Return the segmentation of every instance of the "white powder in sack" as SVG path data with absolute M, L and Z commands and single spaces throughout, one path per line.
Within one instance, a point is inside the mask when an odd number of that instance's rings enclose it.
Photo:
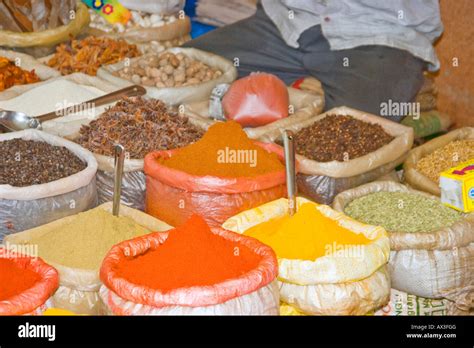
M 22 112 L 30 116 L 36 116 L 55 111 L 81 103 L 98 97 L 107 93 L 95 87 L 78 84 L 68 80 L 62 79 L 58 79 L 31 89 L 11 99 L 0 102 L 0 109 L 16 111 Z M 55 135 L 72 138 L 77 136 L 79 129 L 83 124 L 87 124 L 92 120 L 105 111 L 111 104 L 95 107 L 91 105 L 79 109 L 67 115 L 42 123 L 42 127 L 44 131 Z
M 0 108 L 7 110 L 18 111 L 22 112 L 30 116 L 36 116 L 51 112 L 69 106 L 93 99 L 106 93 L 94 87 L 80 85 L 70 81 L 58 79 L 51 82 L 43 84 L 9 100 L 4 101 L 0 101 Z

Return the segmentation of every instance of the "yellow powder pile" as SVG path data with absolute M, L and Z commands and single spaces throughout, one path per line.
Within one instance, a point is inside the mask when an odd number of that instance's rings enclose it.
M 318 258 L 332 253 L 331 250 L 337 252 L 334 247 L 349 245 L 366 245 L 371 241 L 363 235 L 355 233 L 339 225 L 336 221 L 329 218 L 324 215 L 318 210 L 314 204 L 306 203 L 301 206 L 295 215 L 291 216 L 287 215 L 273 219 L 255 226 L 246 231 L 244 234 L 255 238 L 268 245 L 273 248 L 279 258 L 307 260 L 314 260 Z
M 68 223 L 61 226 L 33 240 L 28 243 L 38 245 L 39 256 L 48 262 L 52 262 L 69 267 L 94 270 L 100 268 L 103 259 L 112 246 L 122 241 L 134 238 L 134 237 L 150 233 L 148 229 L 140 225 L 130 218 L 123 216 L 115 217 L 110 213 L 102 209 L 94 209 L 79 214 Z

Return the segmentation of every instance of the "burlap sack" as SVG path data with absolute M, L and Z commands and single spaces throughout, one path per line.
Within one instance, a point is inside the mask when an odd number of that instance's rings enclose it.
M 68 310 L 78 314 L 98 315 L 103 314 L 99 298 L 99 290 L 102 284 L 99 277 L 99 269 L 95 270 L 89 270 L 73 268 L 64 266 L 51 262 L 45 258 L 43 259 L 59 271 L 59 287 L 53 297 L 53 307 Z M 66 224 L 74 218 L 74 216 L 70 216 L 45 225 L 12 235 L 8 236 L 5 240 L 8 246 L 13 247 L 19 244 L 27 244 L 32 240 L 52 231 L 62 225 Z M 141 212 L 121 205 L 120 210 L 120 215 L 129 217 L 139 224 L 153 231 L 158 232 L 169 230 L 171 227 L 163 222 Z M 94 209 L 103 209 L 110 212 L 112 211 L 112 203 L 106 203 Z
M 415 188 L 432 194 L 437 196 L 441 196 L 441 190 L 437 184 L 416 170 L 416 165 L 418 161 L 436 150 L 445 146 L 451 142 L 457 140 L 474 139 L 474 127 L 465 127 L 450 132 L 442 136 L 435 138 L 428 142 L 410 151 L 403 165 L 405 182 Z
M 266 134 L 272 134 L 294 123 L 300 122 L 320 113 L 324 107 L 324 95 L 316 95 L 299 90 L 294 88 L 288 87 L 288 91 L 290 100 L 290 107 L 293 112 L 291 115 L 285 118 L 264 126 L 249 128 L 244 128 L 249 137 L 253 139 L 258 139 L 262 141 L 270 141 L 266 138 Z M 216 121 L 209 116 L 209 100 L 204 100 L 199 102 L 184 104 L 184 112 L 192 117 L 197 119 L 208 127 L 218 121 Z
M 96 28 L 89 28 L 87 32 L 91 35 L 109 37 L 115 39 L 119 39 L 121 38 L 133 43 L 144 43 L 152 41 L 156 41 L 163 42 L 172 41 L 188 36 L 191 30 L 191 19 L 186 15 L 185 17 L 159 27 L 141 28 L 130 28 L 121 33 L 111 32 L 106 32 Z
M 389 232 L 391 253 L 389 266 L 391 275 L 393 288 L 411 294 L 427 298 L 445 298 L 456 303 L 460 310 L 468 310 L 474 306 L 474 213 L 466 215 L 458 222 L 449 227 L 443 228 L 433 232 L 421 232 L 417 233 Z M 333 202 L 333 208 L 341 212 L 354 199 L 376 192 L 410 192 L 419 194 L 432 199 L 438 198 L 423 192 L 414 190 L 398 183 L 383 181 L 366 184 L 339 194 Z
M 383 228 L 359 223 L 336 211 L 327 206 L 317 204 L 317 209 L 326 216 L 337 221 L 346 228 L 356 233 L 360 233 L 366 236 L 372 242 L 361 247 L 360 255 L 343 255 L 331 254 L 313 260 L 279 259 L 279 283 L 281 300 L 286 303 L 307 314 L 322 315 L 362 315 L 383 306 L 389 299 L 390 287 L 390 280 L 385 268 L 389 255 L 389 239 Z M 241 213 L 229 219 L 222 225 L 225 229 L 238 233 L 243 233 L 250 228 L 261 223 L 287 214 L 288 204 L 287 199 L 280 199 Z M 310 202 L 303 198 L 297 198 L 297 206 Z
M 46 52 L 53 48 L 53 46 L 62 42 L 69 40 L 71 36 L 73 37 L 77 35 L 89 25 L 90 18 L 87 7 L 84 3 L 78 2 L 75 14 L 75 18 L 66 25 L 51 29 L 35 32 L 17 32 L 0 30 L 0 47 L 20 48 L 21 50 L 27 49 L 29 53 L 36 57 L 40 56 L 44 56 Z
M 413 143 L 413 129 L 374 115 L 346 107 L 336 107 L 322 114 L 313 116 L 305 120 L 290 123 L 284 127 L 268 132 L 259 139 L 266 141 L 279 141 L 284 130 L 291 130 L 295 132 L 307 127 L 329 115 L 349 115 L 360 120 L 381 125 L 387 133 L 395 137 L 390 143 L 369 154 L 343 162 L 334 161 L 328 162 L 318 162 L 297 154 L 297 160 L 300 164 L 297 180 L 299 193 L 319 203 L 330 204 L 336 195 L 340 192 L 374 180 L 392 171 L 403 162 Z
M 180 48 L 176 47 L 165 50 L 176 54 L 181 52 L 191 58 L 202 62 L 210 66 L 221 70 L 223 74 L 217 78 L 197 85 L 180 87 L 161 88 L 144 86 L 147 90 L 147 96 L 162 100 L 168 104 L 175 105 L 200 101 L 208 99 L 212 90 L 216 85 L 224 83 L 230 83 L 236 79 L 237 75 L 237 71 L 232 62 L 220 56 L 200 50 L 192 48 Z M 110 82 L 121 88 L 131 85 L 132 82 L 112 74 L 124 68 L 126 63 L 124 60 L 118 63 L 101 67 L 97 73 L 98 77 Z M 131 59 L 130 62 L 141 59 L 143 57 L 148 57 L 145 55 Z

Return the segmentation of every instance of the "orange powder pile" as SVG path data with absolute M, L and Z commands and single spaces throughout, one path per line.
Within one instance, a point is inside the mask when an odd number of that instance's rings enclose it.
M 248 272 L 256 267 L 262 258 L 243 245 L 229 241 L 217 235 L 213 234 L 203 218 L 194 214 L 184 225 L 170 231 L 167 240 L 157 248 L 133 259 L 126 259 L 116 266 L 117 276 L 126 279 L 132 283 L 164 291 L 185 287 L 214 285 L 225 280 L 238 277 Z
M 254 143 L 247 135 L 239 124 L 234 121 L 229 121 L 225 122 L 219 122 L 210 127 L 203 137 L 198 141 L 180 149 L 170 158 L 162 158 L 157 160 L 164 165 L 187 173 L 200 176 L 209 175 L 220 177 L 252 177 L 268 173 L 276 172 L 284 169 L 283 165 L 276 154 L 267 152 L 267 151 Z
M 0 258 L 0 301 L 6 300 L 34 286 L 41 278 L 39 275 L 31 270 L 23 268 L 13 261 L 5 258 Z

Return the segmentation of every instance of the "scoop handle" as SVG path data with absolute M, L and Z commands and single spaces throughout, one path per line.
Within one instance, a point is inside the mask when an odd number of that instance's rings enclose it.
M 127 97 L 140 96 L 145 95 L 147 91 L 144 87 L 137 85 L 133 85 L 102 96 L 80 103 L 58 110 L 45 114 L 35 117 L 38 121 L 42 122 L 65 116 L 69 114 L 74 113 L 81 109 L 82 106 L 88 106 L 92 103 L 92 107 L 95 107 L 111 103 L 123 97 Z
M 296 198 L 297 194 L 296 177 L 296 168 L 295 155 L 294 140 L 294 136 L 293 132 L 286 130 L 283 134 L 284 149 L 285 157 L 286 175 L 286 179 L 288 198 L 288 207 L 289 215 L 291 216 L 295 214 L 297 209 Z

